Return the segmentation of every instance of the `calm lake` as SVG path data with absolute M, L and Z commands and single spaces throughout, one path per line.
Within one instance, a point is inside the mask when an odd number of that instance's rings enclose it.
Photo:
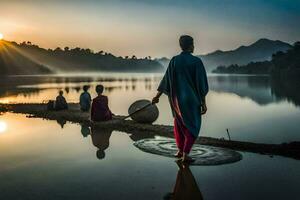
M 0 199 L 20 199 L 24 200 L 47 199 L 135 199 L 148 200 L 164 199 L 165 195 L 173 191 L 178 170 L 174 159 L 142 152 L 134 146 L 130 134 L 114 131 L 108 135 L 105 142 L 109 145 L 105 152 L 105 156 L 102 160 L 97 158 L 97 139 L 85 133 L 80 125 L 62 122 L 28 118 L 24 115 L 5 113 L 0 116 Z M 203 118 L 203 126 L 199 135 L 228 139 L 226 129 L 229 129 L 231 139 L 235 140 L 266 143 L 280 143 L 294 141 L 300 141 L 300 86 L 290 87 L 274 82 L 268 76 L 245 76 L 209 75 L 210 92 L 207 98 L 208 112 Z M 300 161 L 288 158 L 241 152 L 244 159 L 237 163 L 215 166 L 191 166 L 190 169 L 205 200 L 224 199 L 239 200 L 246 199 L 298 199 L 300 180 Z M 0 81 L 0 103 L 38 103 L 45 102 L 56 97 L 59 90 L 63 90 L 68 102 L 77 102 L 83 85 L 89 85 L 91 95 L 95 97 L 95 86 L 100 83 L 105 86 L 105 93 L 109 98 L 109 104 L 112 111 L 116 114 L 126 115 L 128 108 L 136 99 L 153 99 L 162 74 L 128 74 L 104 73 L 100 74 L 45 76 L 2 77 Z M 163 96 L 159 104 L 160 116 L 155 123 L 171 125 L 173 121 L 167 98 Z

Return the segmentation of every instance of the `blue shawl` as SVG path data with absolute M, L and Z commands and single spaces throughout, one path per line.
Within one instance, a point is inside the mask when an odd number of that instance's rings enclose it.
M 198 137 L 200 131 L 201 125 L 201 105 L 204 98 L 208 92 L 208 84 L 206 71 L 202 62 L 200 58 L 194 56 L 187 52 L 182 52 L 182 53 L 172 58 L 166 71 L 164 76 L 157 90 L 165 94 L 169 97 L 171 107 L 173 112 L 173 116 L 176 117 L 175 114 L 174 109 L 171 102 L 173 102 L 174 95 L 176 95 L 183 122 L 188 129 L 194 137 Z

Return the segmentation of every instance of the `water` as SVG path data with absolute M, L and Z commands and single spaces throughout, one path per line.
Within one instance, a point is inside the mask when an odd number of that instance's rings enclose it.
M 201 135 L 210 136 L 220 138 L 227 138 L 226 129 L 229 129 L 232 139 L 255 142 L 274 143 L 279 143 L 300 140 L 300 126 L 298 125 L 300 117 L 300 88 L 290 87 L 285 91 L 279 83 L 273 83 L 267 76 L 209 76 L 210 92 L 207 98 L 208 106 L 208 112 L 203 119 L 204 123 L 202 128 Z M 98 83 L 102 83 L 106 88 L 105 93 L 109 98 L 109 104 L 113 112 L 117 114 L 127 115 L 129 106 L 135 101 L 139 99 L 151 99 L 156 93 L 157 86 L 161 78 L 161 74 L 112 74 L 91 75 L 79 76 L 48 76 L 26 77 L 9 77 L 5 79 L 1 79 L 0 98 L 0 103 L 29 103 L 33 102 L 38 103 L 52 99 L 55 99 L 59 90 L 63 90 L 67 101 L 72 102 L 78 102 L 79 96 L 83 85 L 91 85 L 90 91 L 92 96 L 96 96 L 95 87 Z M 160 116 L 156 123 L 159 124 L 172 124 L 173 122 L 169 105 L 166 96 L 162 96 L 160 103 L 158 105 L 160 112 Z
M 130 134 L 115 131 L 105 134 L 100 138 L 94 138 L 81 132 L 82 128 L 76 124 L 59 124 L 55 121 L 48 121 L 40 119 L 30 119 L 23 115 L 7 113 L 0 116 L 0 199 L 134 199 L 162 199 L 167 193 L 172 192 L 175 184 L 178 168 L 173 159 L 143 152 L 136 148 L 133 144 L 133 139 Z M 227 138 L 226 128 L 230 129 L 231 139 L 267 143 L 279 143 L 300 140 L 299 131 L 300 107 L 297 89 L 292 87 L 287 90 L 282 86 L 272 82 L 268 77 L 260 76 L 209 76 L 211 92 L 208 97 L 208 112 L 204 119 L 204 125 L 200 135 L 222 138 Z M 236 163 L 218 166 L 192 166 L 191 171 L 201 193 L 204 199 L 297 199 L 300 174 L 300 162 L 296 160 L 278 156 L 272 157 L 249 153 L 243 153 L 243 160 Z M 95 97 L 94 86 L 100 82 L 107 88 L 105 92 L 109 97 L 109 104 L 113 112 L 119 114 L 127 114 L 127 109 L 132 102 L 140 98 L 150 99 L 154 96 L 161 74 L 102 74 L 101 75 L 67 76 L 8 77 L 1 79 L 0 102 L 4 103 L 41 102 L 50 99 L 54 99 L 60 89 L 64 90 L 67 100 L 71 102 L 77 102 L 80 94 L 80 87 L 86 84 L 91 86 L 91 94 Z M 160 116 L 156 123 L 161 124 L 172 124 L 172 118 L 166 96 L 162 98 L 159 104 Z M 102 160 L 96 157 L 99 145 L 105 148 L 105 156 Z

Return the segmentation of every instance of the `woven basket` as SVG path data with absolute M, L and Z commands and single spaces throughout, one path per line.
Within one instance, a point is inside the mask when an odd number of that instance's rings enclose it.
M 159 115 L 159 111 L 156 105 L 151 105 L 140 111 L 136 113 L 135 113 L 134 112 L 142 108 L 147 105 L 151 104 L 152 103 L 148 100 L 138 100 L 131 105 L 128 110 L 129 115 L 133 113 L 134 113 L 132 116 L 130 117 L 135 121 L 141 123 L 145 123 L 150 124 L 157 120 L 157 119 Z

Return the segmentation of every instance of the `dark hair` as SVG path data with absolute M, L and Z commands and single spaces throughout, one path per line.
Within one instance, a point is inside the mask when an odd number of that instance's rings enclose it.
M 60 95 L 63 95 L 64 92 L 61 90 L 59 92 Z
M 192 37 L 188 35 L 183 35 L 181 36 L 180 37 L 179 42 L 180 46 L 183 51 L 187 50 L 192 46 L 194 45 L 194 42 Z
M 96 91 L 99 95 L 99 93 L 102 94 L 104 89 L 104 86 L 102 85 L 97 85 L 96 87 Z
M 88 91 L 89 87 L 88 85 L 84 85 L 83 88 L 84 91 Z

